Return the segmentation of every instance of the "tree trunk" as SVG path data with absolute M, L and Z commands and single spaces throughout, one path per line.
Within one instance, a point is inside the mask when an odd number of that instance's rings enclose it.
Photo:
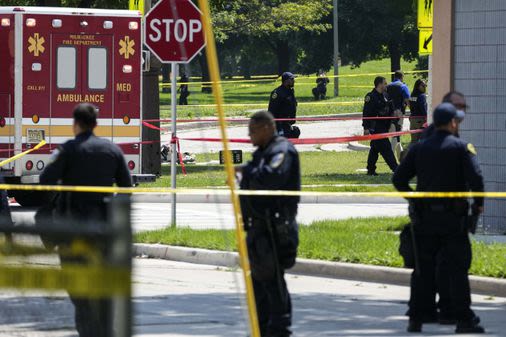
M 240 63 L 241 69 L 241 73 L 244 77 L 246 79 L 251 79 L 251 59 L 247 53 L 246 52 L 242 52 L 244 53 L 241 53 L 241 58 Z
M 276 43 L 276 50 L 275 50 L 277 58 L 278 64 L 278 75 L 281 75 L 282 73 L 290 70 L 290 48 L 287 40 L 278 40 Z
M 399 45 L 396 41 L 394 42 L 389 43 L 388 47 L 390 56 L 391 66 L 391 72 L 394 72 L 398 70 L 401 70 L 401 54 L 399 46 Z M 394 75 L 392 75 L 391 78 L 394 79 Z
M 199 57 L 199 61 L 201 69 L 202 78 L 202 82 L 208 82 L 210 81 L 210 77 L 207 60 L 206 54 L 204 50 Z M 212 88 L 211 84 L 205 83 L 201 85 L 201 92 L 206 93 L 212 93 Z
M 171 88 L 169 85 L 171 82 L 170 75 L 171 69 L 171 65 L 169 64 L 163 64 L 161 68 L 162 80 L 162 93 L 169 93 L 171 92 Z

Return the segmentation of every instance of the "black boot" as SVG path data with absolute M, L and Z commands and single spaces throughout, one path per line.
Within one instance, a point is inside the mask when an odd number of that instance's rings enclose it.
M 470 320 L 468 321 L 461 321 L 457 322 L 457 324 L 455 332 L 464 334 L 471 333 L 485 333 L 485 329 L 481 326 L 479 324 L 480 319 L 477 315 Z
M 422 322 L 420 321 L 410 319 L 408 324 L 407 331 L 411 333 L 422 332 Z
M 369 176 L 379 176 L 377 175 L 379 174 L 374 171 L 368 171 L 367 174 Z

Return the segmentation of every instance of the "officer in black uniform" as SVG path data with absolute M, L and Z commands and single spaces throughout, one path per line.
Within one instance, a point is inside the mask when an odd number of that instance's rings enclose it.
M 257 196 L 241 196 L 241 206 L 247 232 L 247 243 L 260 328 L 262 337 L 284 337 L 292 335 L 290 330 L 292 313 L 291 301 L 284 278 L 285 270 L 291 268 L 295 263 L 298 244 L 298 226 L 295 219 L 298 207 L 299 197 Z M 253 153 L 253 159 L 245 165 L 236 168 L 236 172 L 243 176 L 239 187 L 244 190 L 279 190 L 300 191 L 300 167 L 298 154 L 293 145 L 285 138 L 276 135 L 275 124 L 272 115 L 265 110 L 254 114 L 251 118 L 249 126 L 249 133 L 252 143 L 259 148 Z
M 131 177 L 122 152 L 119 147 L 109 141 L 95 136 L 93 130 L 97 124 L 97 110 L 93 105 L 85 103 L 77 105 L 73 112 L 74 122 L 73 127 L 75 139 L 67 141 L 55 151 L 53 160 L 40 175 L 40 183 L 46 185 L 54 185 L 60 183 L 66 185 L 111 186 L 115 184 L 120 187 L 132 187 Z M 104 200 L 109 195 L 101 193 L 88 193 L 66 192 L 60 195 L 56 204 L 55 212 L 58 219 L 66 224 L 85 226 L 99 226 L 107 220 L 107 206 Z M 106 337 L 112 335 L 112 308 L 111 301 L 107 299 L 99 300 L 92 300 L 69 295 L 75 307 L 75 313 L 76 327 L 80 337 Z M 62 262 L 87 263 L 84 259 L 61 255 Z M 106 253 L 107 247 L 98 243 L 89 243 L 96 246 L 102 253 Z M 60 245 L 64 246 L 69 243 Z
M 436 272 L 437 293 L 439 294 L 439 299 L 436 308 L 440 310 L 437 314 L 437 321 L 441 324 L 454 324 L 456 320 L 455 317 L 455 310 L 451 302 L 451 288 L 450 279 L 452 276 L 447 267 L 447 261 L 445 261 L 439 257 Z M 451 91 L 444 95 L 442 102 L 445 103 L 450 103 L 455 106 L 457 110 L 461 110 L 460 115 L 464 115 L 468 107 L 465 97 L 463 94 L 457 91 Z M 430 137 L 435 132 L 436 128 L 434 124 L 432 124 L 425 129 L 420 138 L 421 139 L 425 139 Z M 458 132 L 455 136 L 459 137 Z
M 468 223 L 469 206 L 466 199 L 436 198 L 410 201 L 414 229 L 416 258 L 415 265 L 411 280 L 411 292 L 409 313 L 410 317 L 408 332 L 421 332 L 423 320 L 433 311 L 437 259 L 444 259 L 450 275 L 451 290 L 451 299 L 457 321 L 456 333 L 483 333 L 484 329 L 479 324 L 479 320 L 470 309 L 471 301 L 468 274 L 471 262 L 471 246 L 469 241 L 468 232 L 473 230 Z M 414 145 L 393 176 L 393 184 L 400 191 L 411 191 L 410 180 L 417 176 L 417 191 L 436 191 L 445 192 L 470 190 L 480 192 L 484 190 L 483 179 L 476 157 L 476 151 L 473 145 L 466 143 L 455 136 L 458 132 L 459 121 L 465 116 L 450 103 L 443 103 L 434 110 L 433 117 L 436 130 L 430 137 Z M 473 214 L 483 213 L 483 198 L 474 198 Z
M 393 107 L 386 94 L 386 87 L 387 85 L 385 77 L 376 77 L 374 81 L 375 88 L 365 96 L 365 100 L 363 112 L 363 117 L 393 117 Z M 373 140 L 370 143 L 370 148 L 367 165 L 367 174 L 373 176 L 377 175 L 376 170 L 376 164 L 380 153 L 385 161 L 393 172 L 398 166 L 392 150 L 391 145 L 388 139 L 384 138 L 385 139 Z M 364 119 L 362 123 L 365 135 L 374 134 L 388 133 L 392 123 L 392 119 Z
M 282 84 L 271 92 L 268 110 L 269 110 L 276 119 L 285 119 L 296 118 L 297 105 L 297 101 L 294 94 L 295 75 L 289 72 L 282 73 Z M 288 138 L 299 138 L 300 134 L 300 129 L 294 125 L 296 121 L 276 121 L 276 128 L 278 132 L 278 135 Z

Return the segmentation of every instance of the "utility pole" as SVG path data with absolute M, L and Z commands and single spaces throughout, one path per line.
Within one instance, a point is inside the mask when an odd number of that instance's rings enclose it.
M 333 29 L 334 51 L 333 56 L 334 78 L 334 97 L 337 97 L 339 94 L 339 80 L 338 76 L 339 72 L 338 66 L 339 67 L 338 61 L 339 55 L 338 32 L 338 0 L 333 0 Z
M 150 70 L 142 73 L 142 112 L 143 120 L 149 119 L 154 120 L 160 119 L 159 88 L 159 76 L 161 64 L 155 56 L 151 55 L 149 60 L 144 60 L 150 63 Z M 154 143 L 140 145 L 142 150 L 142 174 L 150 174 L 161 175 L 160 135 L 160 131 L 144 127 L 142 131 L 142 141 L 151 141 Z M 146 0 L 144 6 L 146 14 L 152 7 L 152 0 Z M 160 126 L 156 121 L 153 125 Z

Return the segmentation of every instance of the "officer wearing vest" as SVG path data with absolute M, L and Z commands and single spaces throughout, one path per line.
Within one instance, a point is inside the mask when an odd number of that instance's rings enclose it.
M 271 92 L 268 110 L 271 112 L 275 119 L 292 119 L 296 118 L 297 105 L 297 101 L 295 97 L 294 91 L 295 75 L 289 72 L 282 73 L 282 84 Z M 300 129 L 294 125 L 296 121 L 276 121 L 276 128 L 279 135 L 288 138 L 299 138 L 300 134 Z
M 410 95 L 409 89 L 405 83 L 403 83 L 404 75 L 401 70 L 397 70 L 394 74 L 394 79 L 387 87 L 387 92 L 389 97 L 392 101 L 394 105 L 394 115 L 400 117 L 404 116 L 406 107 L 409 103 Z M 400 136 L 392 138 L 392 147 L 396 155 L 399 160 L 401 158 L 402 146 L 400 142 Z M 396 131 L 397 132 L 401 131 L 404 119 L 394 119 L 392 122 L 392 132 Z
M 292 335 L 290 330 L 292 314 L 291 301 L 284 278 L 285 270 L 291 268 L 295 263 L 298 244 L 298 226 L 295 219 L 298 207 L 299 197 L 257 196 L 241 196 L 241 207 L 247 233 L 247 244 L 251 267 L 252 277 L 260 328 L 262 337 L 286 337 Z M 249 126 L 249 133 L 252 144 L 258 147 L 253 154 L 253 159 L 244 166 L 236 167 L 236 172 L 242 176 L 240 186 L 242 190 L 277 190 L 300 191 L 300 167 L 298 154 L 293 145 L 285 138 L 276 135 L 274 119 L 268 111 L 261 111 L 254 114 L 251 118 Z
M 411 217 L 413 223 L 415 258 L 415 267 L 411 277 L 411 295 L 409 303 L 409 319 L 408 332 L 421 332 L 424 318 L 430 315 L 433 309 L 437 259 L 444 259 L 450 275 L 451 298 L 457 322 L 456 333 L 484 333 L 484 329 L 479 324 L 479 319 L 470 308 L 471 302 L 468 272 L 471 262 L 471 248 L 468 233 L 474 231 L 474 222 L 469 221 L 483 212 L 483 198 L 475 198 L 472 207 L 473 217 L 469 217 L 469 206 L 466 199 L 444 198 L 433 199 L 410 200 Z M 484 189 L 483 178 L 476 157 L 476 151 L 473 145 L 465 142 L 455 136 L 458 132 L 459 124 L 465 114 L 449 103 L 441 103 L 433 113 L 435 132 L 428 138 L 412 147 L 393 176 L 393 185 L 400 191 L 412 191 L 409 182 L 417 176 L 417 191 L 428 192 L 475 191 L 481 193 Z
M 393 108 L 391 103 L 386 96 L 386 79 L 380 76 L 375 78 L 374 82 L 375 88 L 365 96 L 365 101 L 363 111 L 363 117 L 393 117 Z M 380 153 L 385 161 L 393 172 L 398 166 L 393 153 L 389 140 L 386 138 L 371 141 L 367 164 L 367 175 L 376 176 L 376 164 Z M 375 134 L 388 133 L 392 123 L 392 119 L 363 119 L 364 135 Z

